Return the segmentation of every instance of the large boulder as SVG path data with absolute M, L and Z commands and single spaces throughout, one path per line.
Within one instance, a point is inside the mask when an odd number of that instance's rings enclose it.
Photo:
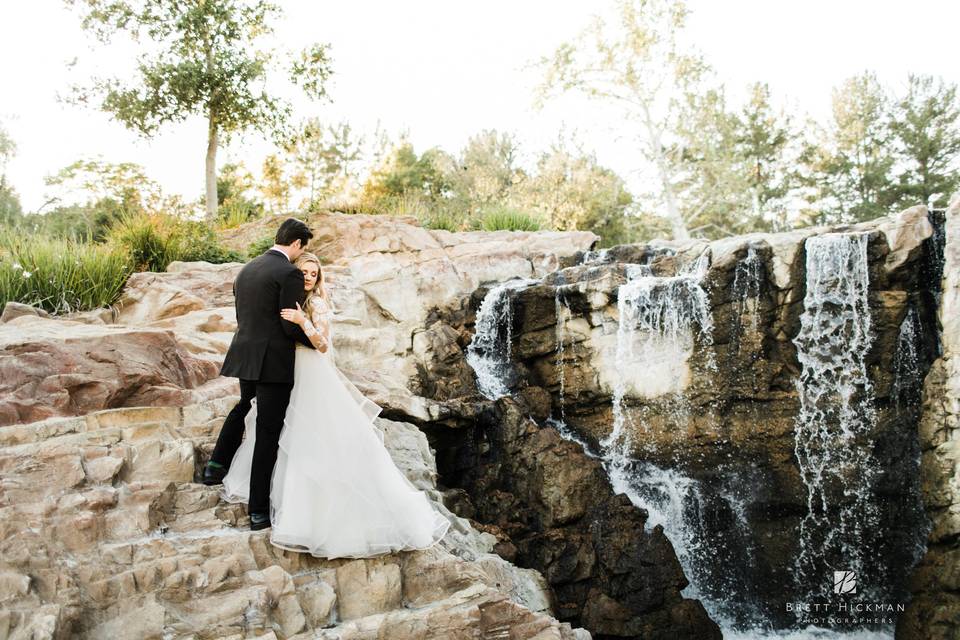
M 218 378 L 219 366 L 215 361 L 195 357 L 181 346 L 174 332 L 156 329 L 85 324 L 26 315 L 0 325 L 0 425 L 34 421 L 53 416 L 74 416 L 108 408 L 136 406 L 181 406 L 233 392 L 235 382 Z

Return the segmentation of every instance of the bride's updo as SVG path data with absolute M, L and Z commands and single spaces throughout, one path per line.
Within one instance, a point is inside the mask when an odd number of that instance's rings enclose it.
M 306 293 L 302 307 L 306 310 L 313 307 L 319 300 L 323 300 L 332 311 L 332 305 L 325 285 L 325 281 L 322 266 L 319 258 L 314 254 L 307 252 L 303 252 L 294 263 L 297 268 L 301 270 L 304 264 L 312 263 L 316 265 L 318 273 L 317 280 L 312 289 Z

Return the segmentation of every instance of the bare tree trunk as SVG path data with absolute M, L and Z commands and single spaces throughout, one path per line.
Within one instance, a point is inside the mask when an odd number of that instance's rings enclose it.
M 216 165 L 216 158 L 218 143 L 218 128 L 211 114 L 209 118 L 208 137 L 208 142 L 206 156 L 205 173 L 206 195 L 206 221 L 211 222 L 216 220 L 218 209 L 218 203 Z
M 205 164 L 206 219 L 208 223 L 212 223 L 216 220 L 218 209 L 216 158 L 218 143 L 218 123 L 211 96 L 211 102 L 208 102 L 208 140 Z M 204 33 L 204 47 L 207 78 L 212 79 L 214 75 L 213 52 L 211 43 L 208 34 Z
M 673 187 L 671 172 L 663 153 L 663 149 L 659 130 L 653 121 L 648 107 L 644 104 L 644 124 L 647 132 L 650 151 L 655 161 L 660 179 L 663 199 L 667 209 L 667 216 L 670 223 L 674 240 L 687 240 L 690 236 L 687 226 L 679 209 Z

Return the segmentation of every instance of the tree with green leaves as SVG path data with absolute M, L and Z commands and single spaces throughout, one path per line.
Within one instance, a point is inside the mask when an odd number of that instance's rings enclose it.
M 471 213 L 476 213 L 487 206 L 504 202 L 514 184 L 518 181 L 520 172 L 517 165 L 518 155 L 518 145 L 514 136 L 508 133 L 501 133 L 494 130 L 485 130 L 476 135 L 471 136 L 455 161 L 448 158 L 444 166 L 444 171 L 453 199 L 470 205 L 466 209 L 472 208 Z
M 441 163 L 437 161 L 437 155 L 443 152 L 437 149 L 431 149 L 421 154 L 417 154 L 412 144 L 403 137 L 381 158 L 379 165 L 373 167 L 363 186 L 363 199 L 367 202 L 376 204 L 385 200 L 402 196 L 412 196 L 435 202 L 439 200 L 449 188 L 446 177 L 440 168 Z
M 799 185 L 799 178 L 795 166 L 800 155 L 801 139 L 788 114 L 774 108 L 769 87 L 764 83 L 755 83 L 749 87 L 749 98 L 739 113 L 735 139 L 736 153 L 745 177 L 750 197 L 750 206 L 754 219 L 762 220 L 776 228 L 786 227 L 788 200 Z
M 250 193 L 254 190 L 254 179 L 250 172 L 240 163 L 227 163 L 220 168 L 217 181 L 218 215 L 218 221 L 229 226 L 234 226 L 262 216 L 265 210 L 263 203 L 251 197 Z
M 748 176 L 737 153 L 738 117 L 727 109 L 725 93 L 722 88 L 711 88 L 706 90 L 686 91 L 678 102 L 679 116 L 673 131 L 674 147 L 670 153 L 677 158 L 677 175 L 675 189 L 683 205 L 683 219 L 691 234 L 703 237 L 718 237 L 755 230 L 758 222 L 749 214 Z
M 522 211 L 537 211 L 546 222 L 548 228 L 556 230 L 589 230 L 601 236 L 602 247 L 629 241 L 626 228 L 628 208 L 632 205 L 633 199 L 622 179 L 612 171 L 600 165 L 594 155 L 585 153 L 579 148 L 572 149 L 561 141 L 556 143 L 538 159 L 535 173 L 512 188 L 509 200 Z
M 308 208 L 323 197 L 333 195 L 334 191 L 346 191 L 357 178 L 356 165 L 363 154 L 364 137 L 355 135 L 348 122 L 341 122 L 324 126 L 318 118 L 309 118 L 301 127 L 295 136 L 284 146 L 295 168 L 295 176 L 308 193 L 302 206 Z
M 96 101 L 98 107 L 144 137 L 153 137 L 163 125 L 182 121 L 191 115 L 201 115 L 207 120 L 207 145 L 205 167 L 207 220 L 214 220 L 217 214 L 216 157 L 219 146 L 232 134 L 253 128 L 276 133 L 283 132 L 291 114 L 291 104 L 265 89 L 265 82 L 272 69 L 278 66 L 271 51 L 263 48 L 263 39 L 273 32 L 272 21 L 280 15 L 280 8 L 264 0 L 204 0 L 200 2 L 181 2 L 177 0 L 65 0 L 82 14 L 82 26 L 105 44 L 121 32 L 143 45 L 136 76 L 126 79 L 98 79 L 88 88 L 75 88 L 73 100 L 80 103 Z M 291 81 L 299 84 L 313 99 L 326 96 L 325 83 L 331 72 L 327 45 L 315 45 L 288 62 L 287 69 Z
M 17 194 L 8 182 L 6 172 L 7 164 L 16 154 L 16 143 L 4 128 L 0 125 L 0 225 L 11 226 L 17 226 L 22 216 L 22 208 Z
M 957 86 L 940 78 L 910 74 L 906 94 L 895 103 L 891 116 L 890 128 L 901 161 L 895 169 L 897 173 L 895 186 L 897 205 L 902 206 L 917 204 L 944 205 L 960 187 L 960 103 L 957 98 Z
M 664 209 L 675 239 L 686 239 L 691 235 L 678 188 L 681 171 L 681 148 L 671 136 L 677 125 L 682 95 L 694 93 L 708 68 L 698 54 L 682 49 L 680 37 L 689 12 L 683 0 L 618 0 L 615 22 L 599 17 L 573 41 L 560 45 L 551 57 L 540 61 L 546 75 L 537 92 L 536 104 L 541 107 L 547 98 L 556 93 L 576 92 L 587 97 L 620 106 L 628 121 L 635 124 L 644 160 L 653 173 L 657 187 L 654 195 Z
M 826 128 L 821 131 L 819 142 L 804 154 L 811 169 L 807 177 L 815 191 L 816 222 L 850 222 L 871 219 L 888 213 L 894 198 L 891 177 L 895 159 L 888 117 L 889 97 L 874 73 L 866 72 L 848 79 L 832 91 L 832 117 Z
M 294 181 L 287 177 L 286 164 L 279 155 L 274 153 L 269 155 L 264 159 L 261 172 L 260 192 L 269 205 L 270 211 L 275 214 L 282 214 L 288 211 Z
M 57 237 L 91 241 L 104 241 L 111 226 L 125 216 L 141 214 L 150 211 L 175 210 L 178 204 L 164 196 L 159 184 L 148 178 L 142 166 L 131 162 L 113 163 L 98 158 L 77 160 L 44 179 L 47 188 L 47 203 L 54 205 L 53 210 L 32 216 L 30 221 L 35 228 L 43 230 Z

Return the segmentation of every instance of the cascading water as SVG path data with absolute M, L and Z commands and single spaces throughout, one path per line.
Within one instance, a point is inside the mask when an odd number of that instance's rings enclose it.
M 899 411 L 909 405 L 919 402 L 917 380 L 920 376 L 920 348 L 919 323 L 916 309 L 911 307 L 901 323 L 898 338 L 897 349 L 894 360 L 894 378 L 891 394 L 895 410 Z M 915 397 L 904 397 L 909 394 Z
M 613 423 L 611 433 L 594 447 L 567 425 L 565 361 L 570 358 L 568 324 L 573 315 L 567 299 L 576 286 L 556 282 L 556 370 L 561 393 L 557 416 L 547 422 L 603 463 L 613 486 L 649 513 L 648 526 L 661 525 L 673 543 L 690 584 L 683 595 L 701 599 L 711 616 L 722 625 L 725 638 L 803 640 L 824 639 L 877 640 L 890 638 L 889 630 L 836 630 L 813 627 L 774 630 L 789 623 L 789 617 L 772 610 L 769 600 L 755 599 L 755 535 L 747 506 L 766 476 L 720 470 L 695 479 L 678 468 L 663 468 L 638 460 L 631 434 L 642 432 L 644 406 L 661 402 L 658 412 L 667 406 L 679 424 L 685 424 L 683 391 L 643 394 L 632 374 L 662 365 L 664 353 L 690 354 L 695 344 L 711 346 L 713 321 L 702 281 L 708 264 L 705 255 L 674 277 L 655 277 L 646 265 L 627 265 L 627 281 L 619 288 L 615 369 L 623 374 L 612 384 Z M 864 361 L 873 341 L 868 305 L 867 236 L 863 234 L 829 234 L 806 240 L 807 281 L 801 329 L 794 341 L 803 370 L 797 386 L 802 406 L 795 422 L 795 451 L 807 494 L 809 512 L 803 521 L 797 559 L 795 598 L 823 599 L 823 582 L 829 583 L 833 568 L 869 572 L 870 536 L 877 518 L 871 505 L 874 469 L 869 437 L 876 418 L 874 394 Z M 511 293 L 533 281 L 513 281 L 491 289 L 477 314 L 477 333 L 467 356 L 487 397 L 500 397 L 510 391 Z M 765 277 L 763 260 L 752 245 L 735 269 L 732 287 L 736 338 L 760 333 L 760 298 Z M 920 319 L 912 309 L 902 325 L 896 365 L 905 379 L 894 383 L 893 400 L 917 386 L 912 378 L 919 374 L 916 329 Z M 697 352 L 699 366 L 717 371 L 710 349 Z M 609 255 L 597 252 L 584 261 L 605 269 Z M 868 578 L 860 592 L 865 598 L 883 594 L 870 592 Z
M 803 482 L 807 490 L 807 512 L 800 524 L 799 547 L 795 565 L 795 577 L 798 589 L 815 598 L 821 593 L 824 579 L 841 570 L 855 571 L 862 579 L 872 575 L 867 559 L 877 527 L 877 513 L 872 492 L 877 466 L 872 454 L 872 432 L 876 419 L 873 387 L 868 375 L 865 358 L 874 340 L 868 302 L 869 283 L 866 234 L 827 234 L 806 239 L 806 291 L 800 330 L 794 341 L 802 368 L 797 385 L 801 406 L 795 421 L 795 453 Z M 868 578 L 860 591 L 869 593 L 872 585 Z
M 555 334 L 557 345 L 557 351 L 556 364 L 559 387 L 558 401 L 560 413 L 559 423 L 566 428 L 565 401 L 565 347 L 566 323 L 570 316 L 570 310 L 564 300 L 564 285 L 558 282 L 555 291 L 555 315 L 556 319 Z
M 666 469 L 638 461 L 631 435 L 636 429 L 624 401 L 627 391 L 626 376 L 621 376 L 614 386 L 612 397 L 614 423 L 610 434 L 600 442 L 600 455 L 615 491 L 626 494 L 634 504 L 648 511 L 650 526 L 662 525 L 673 543 L 689 583 L 684 596 L 702 599 L 712 618 L 728 626 L 755 616 L 746 611 L 751 603 L 738 603 L 727 607 L 720 597 L 733 587 L 724 578 L 736 579 L 733 571 L 713 571 L 718 565 L 718 553 L 748 547 L 748 531 L 743 504 L 733 491 L 706 497 L 700 482 L 675 469 Z M 696 340 L 707 346 L 712 343 L 712 321 L 708 297 L 702 282 L 708 266 L 707 256 L 702 256 L 679 274 L 671 277 L 655 277 L 646 266 L 636 265 L 627 272 L 628 280 L 618 290 L 618 324 L 615 364 L 618 371 L 626 371 L 637 364 L 647 366 L 665 354 L 691 353 Z M 737 541 L 709 541 L 705 519 L 716 512 L 720 504 L 740 534 Z M 672 393 L 670 401 L 679 425 L 685 422 L 685 399 L 681 393 Z M 716 370 L 711 353 L 705 353 L 707 369 Z
M 910 306 L 900 326 L 893 364 L 894 376 L 890 394 L 894 413 L 897 419 L 909 424 L 916 424 L 920 418 L 923 373 L 922 364 L 923 327 L 916 306 Z M 913 567 L 920 561 L 926 551 L 926 541 L 932 524 L 926 516 L 922 499 L 920 483 L 921 449 L 916 434 L 912 433 L 899 447 L 905 452 L 910 470 L 904 475 L 910 488 L 908 494 L 912 499 L 904 502 L 903 507 L 906 513 L 899 517 L 914 522 L 912 548 L 908 550 L 909 559 L 908 566 Z
M 756 335 L 759 327 L 760 313 L 760 295 L 764 273 L 763 260 L 754 245 L 749 245 L 746 257 L 742 260 L 738 261 L 734 271 L 733 294 L 738 312 L 735 317 L 734 335 L 739 349 L 742 337 L 747 330 Z
M 683 596 L 701 600 L 711 617 L 725 629 L 748 627 L 756 629 L 764 623 L 764 615 L 750 593 L 748 577 L 755 559 L 755 551 L 741 488 L 736 486 L 738 479 L 733 478 L 717 487 L 710 487 L 677 469 L 666 469 L 650 463 L 633 462 L 629 469 L 629 481 L 617 489 L 626 494 L 634 504 L 649 512 L 647 526 L 661 525 L 674 546 L 689 584 Z M 723 521 L 722 533 L 718 532 L 717 521 Z
M 672 277 L 655 277 L 646 265 L 631 265 L 627 271 L 627 282 L 620 286 L 618 292 L 618 317 L 615 365 L 618 372 L 625 372 L 639 363 L 646 367 L 657 361 L 670 367 L 679 363 L 673 362 L 678 354 L 689 353 L 694 345 L 695 331 L 704 345 L 711 343 L 712 321 L 707 294 L 701 285 L 708 266 L 707 256 L 701 256 L 691 267 Z M 632 453 L 628 424 L 632 420 L 624 407 L 628 379 L 626 375 L 619 375 L 615 381 L 612 394 L 613 427 L 609 435 L 601 442 L 601 446 L 611 459 L 629 459 Z M 612 467 L 618 476 L 627 465 L 616 461 Z M 658 379 L 670 381 L 655 370 Z M 716 366 L 712 359 L 708 359 L 708 368 Z M 680 402 L 677 409 L 682 415 L 683 407 Z M 664 363 L 664 354 L 672 361 Z M 678 421 L 682 421 L 684 416 L 678 415 Z
M 511 384 L 512 370 L 511 361 L 513 313 L 511 299 L 513 292 L 536 283 L 536 280 L 522 279 L 507 281 L 489 290 L 482 302 L 476 317 L 476 331 L 467 350 L 466 359 L 475 372 L 479 391 L 489 399 L 496 399 L 508 395 Z

